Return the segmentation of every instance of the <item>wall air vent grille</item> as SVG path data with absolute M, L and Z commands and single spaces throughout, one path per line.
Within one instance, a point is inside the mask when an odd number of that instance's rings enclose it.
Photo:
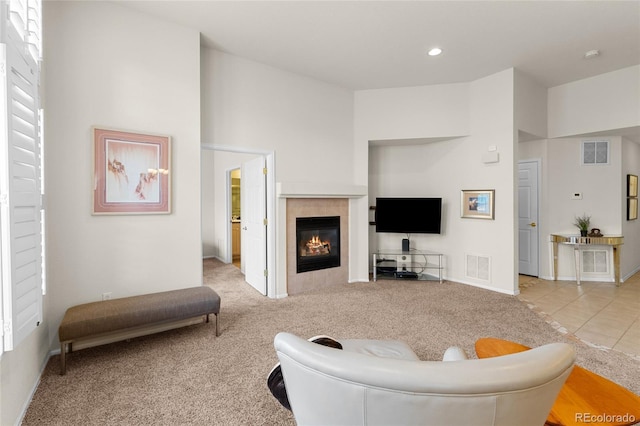
M 605 250 L 582 250 L 582 260 L 581 264 L 583 273 L 590 273 L 607 274 L 609 273 L 609 269 L 608 252 Z
M 581 158 L 582 165 L 604 165 L 609 164 L 609 141 L 605 140 L 586 140 L 582 141 Z
M 489 256 L 482 255 L 466 254 L 465 271 L 466 277 L 474 279 L 488 282 L 490 281 L 491 259 Z

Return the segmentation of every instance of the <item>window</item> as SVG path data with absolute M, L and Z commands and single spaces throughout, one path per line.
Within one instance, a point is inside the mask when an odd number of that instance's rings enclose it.
M 582 141 L 582 165 L 600 165 L 609 164 L 609 141 Z
M 0 9 L 1 31 L 0 38 L 0 106 L 0 291 L 2 325 L 0 332 L 3 338 L 0 353 L 14 348 L 42 322 L 43 269 L 42 264 L 42 239 L 41 144 L 39 98 L 39 60 L 41 53 L 41 0 L 11 0 L 3 3 Z

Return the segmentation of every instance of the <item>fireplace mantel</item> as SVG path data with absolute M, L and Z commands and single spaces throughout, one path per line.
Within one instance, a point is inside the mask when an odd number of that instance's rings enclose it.
M 328 183 L 306 183 L 278 182 L 276 185 L 276 195 L 280 198 L 360 198 L 367 195 L 367 187 L 362 185 L 356 185 Z

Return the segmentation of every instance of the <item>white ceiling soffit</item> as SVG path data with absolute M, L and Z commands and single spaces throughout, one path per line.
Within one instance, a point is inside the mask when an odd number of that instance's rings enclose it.
M 374 140 L 369 140 L 369 146 L 406 146 L 421 145 L 438 142 L 444 141 L 448 141 L 464 137 L 466 136 L 451 136 L 449 137 L 438 137 L 416 138 L 396 139 Z
M 123 5 L 199 31 L 205 45 L 228 53 L 354 90 L 468 82 L 514 67 L 547 88 L 634 65 L 640 64 L 640 1 L 116 1 Z M 433 45 L 443 48 L 442 56 L 428 57 L 426 53 Z M 584 59 L 585 52 L 594 49 L 601 51 L 597 57 Z
M 640 143 L 640 126 L 635 126 L 633 127 L 624 128 L 618 129 L 611 129 L 613 130 L 595 132 L 578 135 L 575 137 L 588 137 L 615 136 L 619 136 L 629 140 L 636 143 Z

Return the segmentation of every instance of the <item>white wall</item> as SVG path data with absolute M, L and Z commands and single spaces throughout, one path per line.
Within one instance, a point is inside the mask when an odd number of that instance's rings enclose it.
M 600 136 L 598 140 L 610 140 L 610 164 L 595 166 L 580 166 L 581 142 L 591 138 L 562 138 L 550 140 L 527 141 L 519 144 L 519 153 L 520 159 L 540 158 L 542 166 L 540 192 L 540 277 L 548 279 L 553 278 L 551 246 L 548 239 L 551 233 L 577 234 L 578 230 L 573 224 L 574 217 L 584 213 L 592 216 L 590 228 L 600 228 L 605 235 L 625 235 L 625 243 L 621 251 L 621 278 L 629 277 L 640 267 L 640 252 L 637 242 L 639 230 L 634 221 L 626 222 L 626 174 L 640 171 L 638 148 L 638 144 L 615 136 Z M 559 246 L 559 278 L 575 280 L 574 257 L 571 246 Z M 610 261 L 610 273 L 604 276 L 596 274 L 582 274 L 584 280 L 614 281 L 613 265 Z M 584 197 L 580 200 L 573 200 L 570 195 L 580 191 Z M 609 247 L 609 255 L 611 260 L 612 252 Z
M 549 124 L 548 137 L 553 138 L 564 137 L 596 132 L 600 132 L 626 128 L 640 125 L 640 65 L 639 65 L 550 88 L 548 92 L 548 120 Z
M 614 235 L 621 235 L 622 200 L 621 171 L 621 137 L 606 137 L 610 142 L 610 164 L 604 165 L 584 166 L 580 164 L 581 142 L 589 138 L 577 138 L 555 139 L 548 142 L 548 161 L 547 176 L 549 184 L 546 188 L 549 206 L 546 224 L 550 233 L 577 234 L 579 230 L 573 225 L 574 217 L 584 214 L 591 215 L 591 228 L 600 228 L 603 234 Z M 575 272 L 572 248 L 568 246 L 559 246 L 559 255 L 558 276 L 575 280 Z M 542 245 L 541 265 L 545 262 L 543 276 L 550 277 L 551 267 L 550 245 L 544 240 L 545 235 L 541 235 Z M 582 199 L 578 200 L 571 199 L 571 195 L 577 192 L 582 193 Z M 613 279 L 613 272 L 606 279 Z M 589 275 L 583 275 L 586 280 Z
M 47 290 L 44 321 L 40 328 L 14 351 L 3 355 L 1 367 L 2 424 L 15 424 L 28 400 L 49 350 L 58 348 L 57 329 L 65 310 L 72 305 L 99 300 L 103 292 L 111 292 L 113 298 L 198 285 L 202 282 L 200 231 L 200 133 L 199 34 L 195 31 L 160 21 L 110 2 L 43 2 L 44 54 L 43 92 L 45 148 Z M 92 216 L 92 151 L 91 130 L 92 125 L 169 135 L 173 138 L 172 168 L 173 212 L 169 215 L 109 216 Z
M 203 150 L 201 153 L 201 203 L 202 211 L 201 215 L 202 249 L 202 254 L 204 258 L 215 257 L 219 256 L 219 250 L 218 243 L 216 239 L 215 225 L 217 212 L 221 210 L 216 202 L 215 192 L 216 188 L 220 186 L 219 181 L 225 179 L 216 179 L 215 175 L 215 170 L 213 165 L 214 155 L 214 151 Z M 224 210 L 222 210 L 221 221 L 224 217 Z M 222 256 L 223 260 L 226 257 Z
M 0 425 L 13 425 L 17 424 L 26 410 L 37 385 L 48 357 L 49 348 L 49 332 L 46 321 L 48 315 L 47 302 L 45 297 L 44 323 L 28 336 L 12 351 L 4 352 L 0 360 Z
M 276 180 L 280 182 L 315 182 L 322 181 L 332 183 L 352 182 L 351 164 L 353 159 L 351 146 L 353 118 L 353 95 L 351 91 L 211 49 L 203 49 L 203 79 L 211 80 L 206 84 L 208 91 L 204 92 L 203 131 L 203 143 L 272 151 L 276 152 L 277 159 Z
M 508 70 L 470 83 L 427 87 L 363 91 L 356 93 L 356 144 L 368 144 L 369 140 L 413 138 L 438 138 L 447 135 L 470 135 L 465 137 L 410 146 L 391 145 L 370 148 L 369 165 L 369 201 L 372 205 L 376 196 L 439 196 L 443 198 L 443 226 L 441 235 L 411 235 L 412 248 L 439 251 L 446 255 L 446 267 L 445 276 L 449 279 L 512 294 L 516 291 L 516 278 L 514 248 L 515 199 L 514 194 L 514 155 L 513 70 Z M 496 220 L 492 221 L 460 218 L 460 193 L 461 189 L 496 189 Z M 490 283 L 465 277 L 465 257 L 467 253 L 484 255 L 493 258 Z M 403 234 L 376 234 L 372 228 L 367 228 L 372 250 L 379 248 L 399 248 Z M 500 154 L 500 163 L 483 164 L 482 156 L 494 144 Z M 434 111 L 447 111 L 445 116 L 434 115 Z M 410 121 L 404 113 L 413 108 Z
M 231 147 L 240 151 L 275 152 L 275 178 L 277 182 L 355 184 L 353 169 L 355 161 L 353 146 L 353 92 L 330 84 L 277 69 L 252 61 L 211 49 L 204 48 L 202 52 L 203 144 Z M 276 218 L 277 294 L 286 294 L 284 203 L 280 199 L 276 204 Z M 214 171 L 213 179 L 224 181 L 224 161 L 215 163 L 219 169 Z M 223 226 L 216 220 L 214 240 L 227 238 L 219 233 Z M 218 191 L 214 191 L 215 204 L 225 203 L 224 196 Z
M 113 298 L 164 290 L 200 285 L 202 280 L 200 232 L 200 139 L 199 34 L 195 31 L 163 22 L 110 2 L 45 2 L 45 107 L 47 219 L 47 263 L 49 290 L 52 303 L 49 325 L 52 338 L 66 308 L 76 304 L 99 300 L 103 292 L 111 292 Z M 92 152 L 91 129 L 92 125 L 169 135 L 172 139 L 172 214 L 166 215 L 92 216 Z
M 473 167 L 465 168 L 465 180 L 462 189 L 495 189 L 495 220 L 478 222 L 471 219 L 459 219 L 461 227 L 458 231 L 463 242 L 461 248 L 467 253 L 491 256 L 492 262 L 490 283 L 474 283 L 477 285 L 513 294 L 518 292 L 517 268 L 517 249 L 518 245 L 516 229 L 517 219 L 516 177 L 517 173 L 515 154 L 517 135 L 514 106 L 515 74 L 512 68 L 485 78 L 472 82 L 470 101 L 471 108 L 470 119 L 470 130 L 475 139 L 474 148 L 465 152 L 470 155 Z M 500 163 L 483 164 L 480 159 L 490 146 L 495 146 L 500 156 Z M 460 256 L 458 267 L 454 269 L 460 277 L 464 275 L 464 257 Z M 462 281 L 469 282 L 469 278 Z
M 365 90 L 356 92 L 356 131 L 366 131 L 367 140 L 382 140 L 451 137 L 469 135 L 469 91 L 470 85 L 466 83 L 455 84 L 425 86 L 372 90 Z
M 547 89 L 533 80 L 529 77 L 521 72 L 515 71 L 515 98 L 514 96 L 516 127 L 520 132 L 524 132 L 528 135 L 534 135 L 538 138 L 544 138 L 547 134 Z
M 547 189 L 549 196 L 549 203 L 555 207 L 549 213 L 548 223 L 550 227 L 560 233 L 578 233 L 577 229 L 573 224 L 574 218 L 585 213 L 591 216 L 591 222 L 592 228 L 600 228 L 604 234 L 620 234 L 621 203 L 622 191 L 620 183 L 621 165 L 621 137 L 606 137 L 610 142 L 610 163 L 606 165 L 581 165 L 580 157 L 581 153 L 581 142 L 590 138 L 571 138 L 550 140 L 548 146 L 548 180 L 553 183 Z M 582 193 L 582 199 L 577 200 L 571 199 L 571 195 L 577 192 Z
M 47 204 L 48 274 L 53 302 L 51 327 L 56 327 L 66 307 L 82 302 L 98 300 L 103 292 L 111 292 L 116 297 L 201 284 L 201 273 L 199 164 L 200 155 L 199 36 L 197 32 L 162 22 L 124 7 L 104 2 L 53 2 L 45 4 L 45 59 L 46 65 L 45 122 L 48 199 L 57 201 Z M 92 174 L 92 147 L 90 130 L 92 125 L 163 134 L 172 136 L 172 213 L 168 215 L 116 216 L 91 216 Z

